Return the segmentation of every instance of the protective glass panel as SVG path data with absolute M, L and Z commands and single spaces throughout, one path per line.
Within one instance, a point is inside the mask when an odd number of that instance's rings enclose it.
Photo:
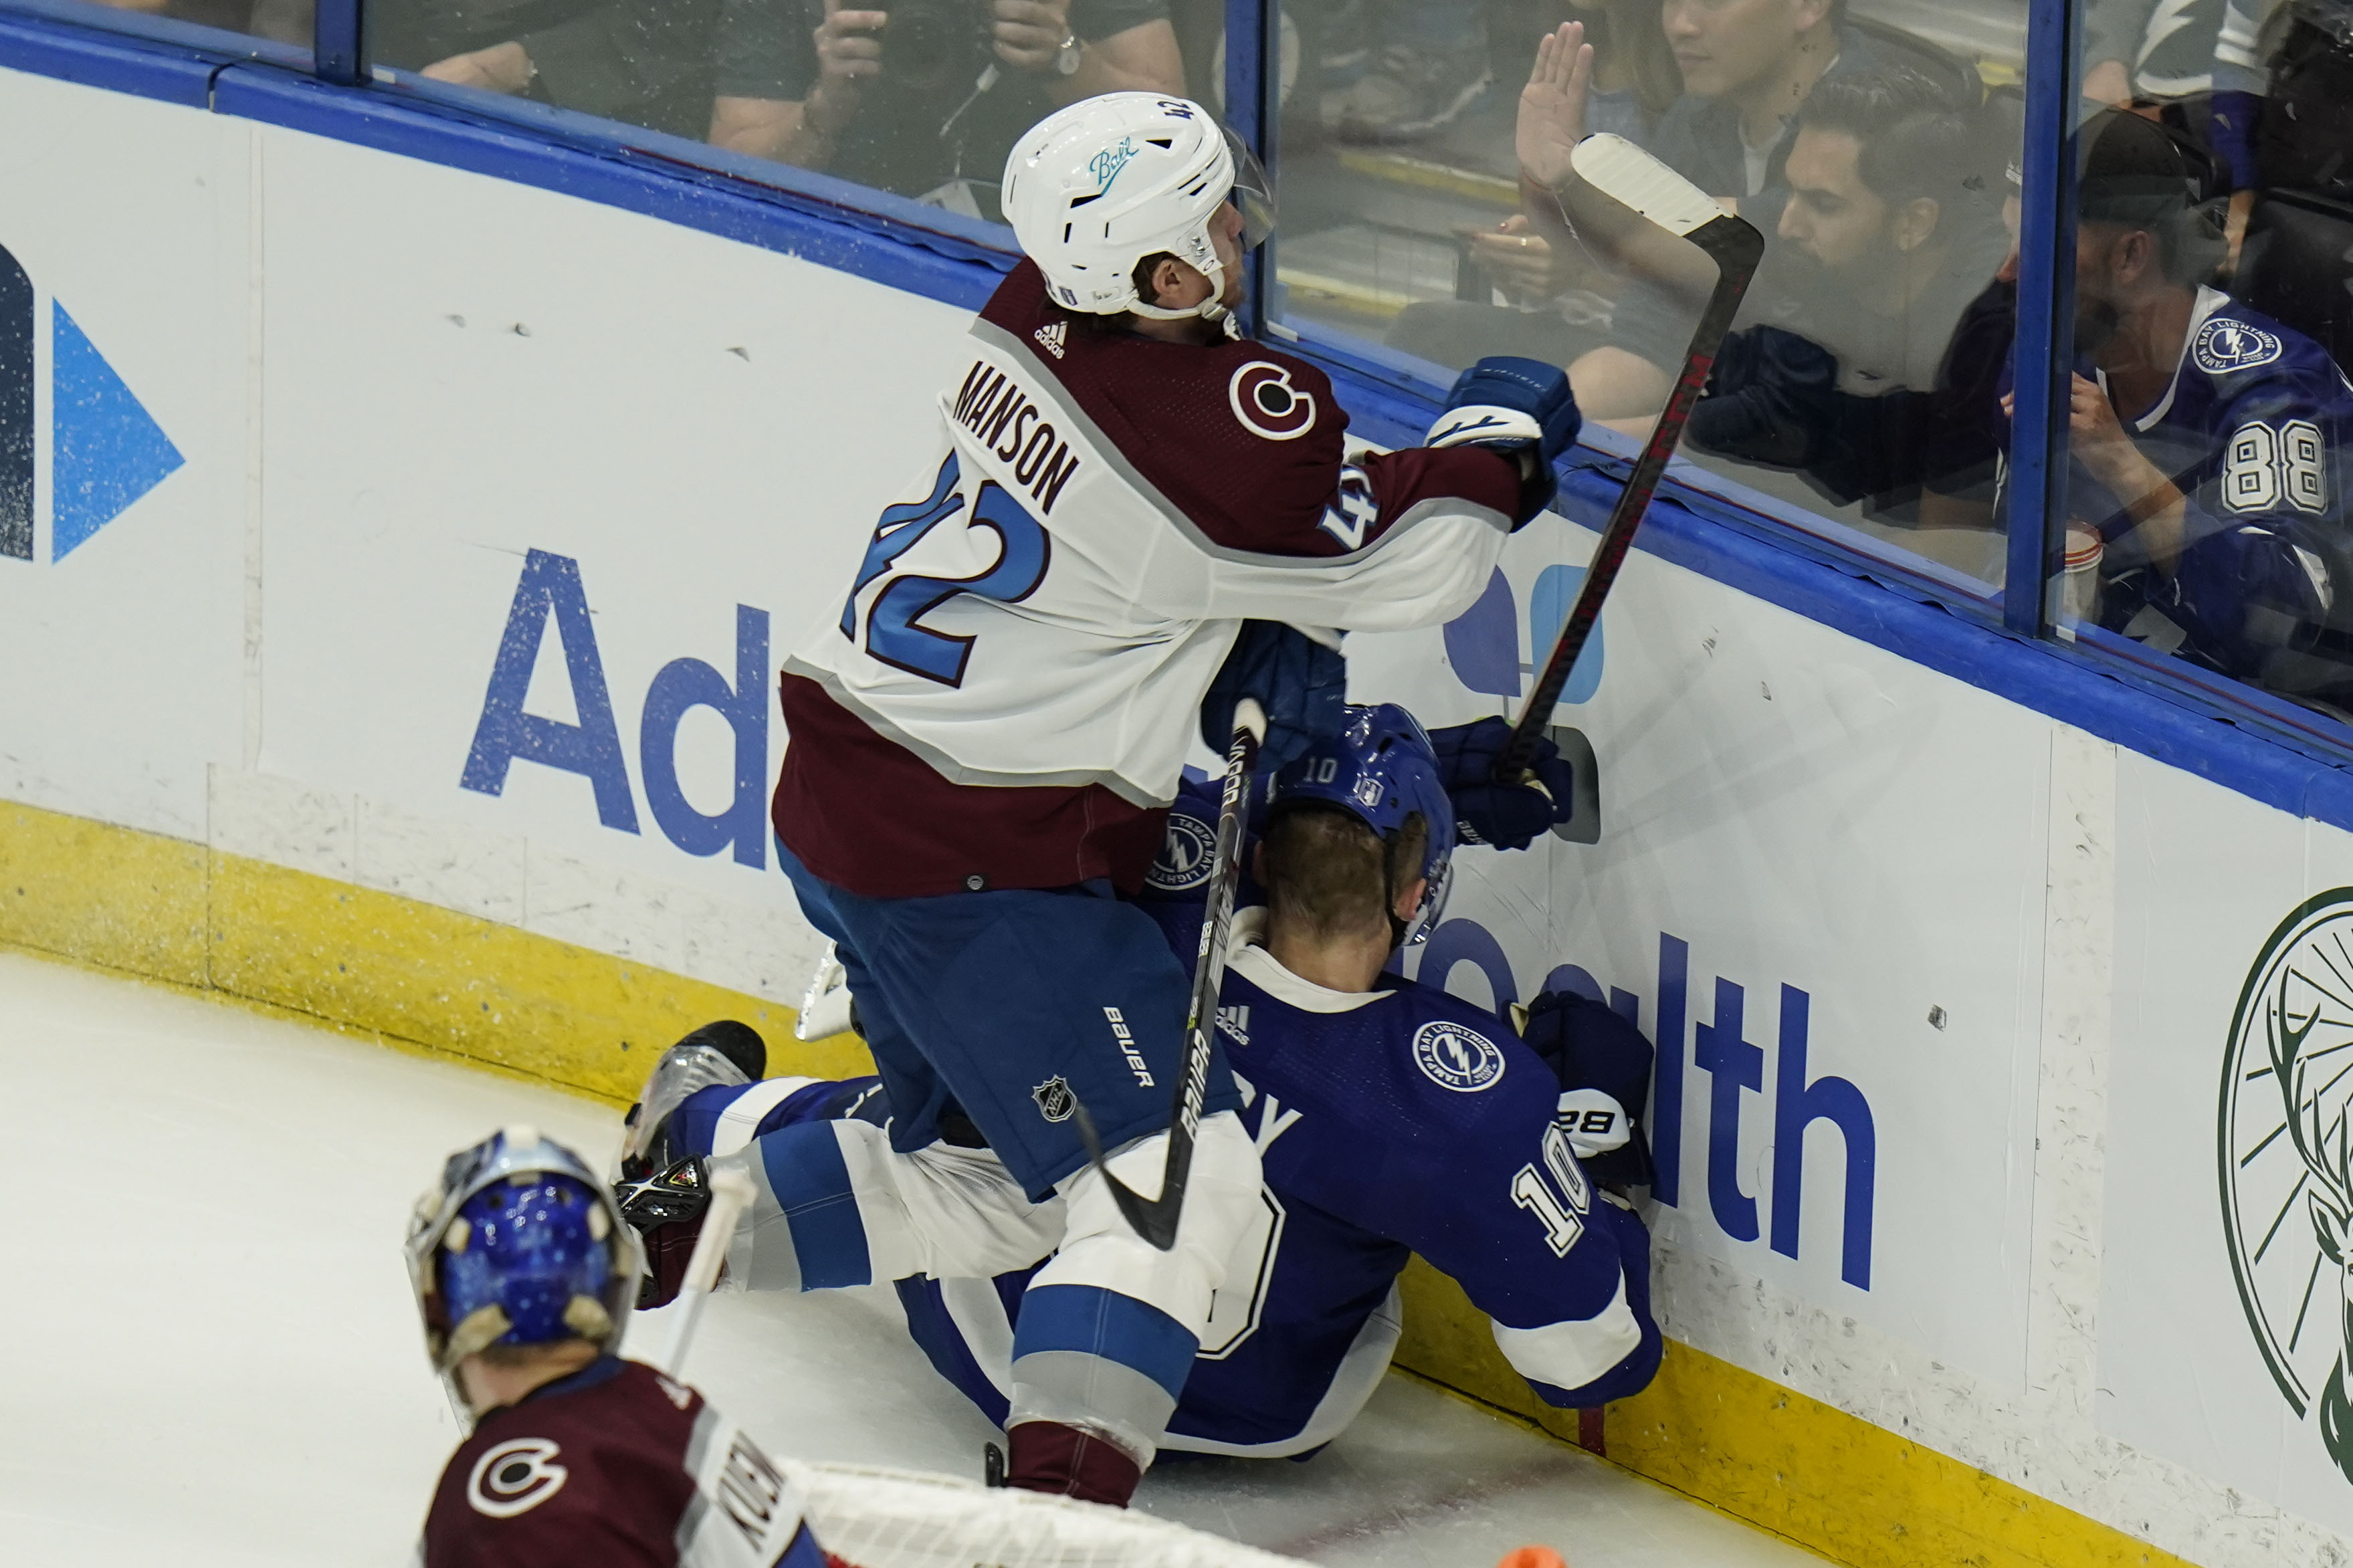
M 1276 244 L 1282 321 L 1309 338 L 1344 333 L 1427 363 L 1439 379 L 1486 354 L 1528 354 L 1568 367 L 1596 445 L 1616 447 L 1648 431 L 1687 352 L 1696 307 L 1662 283 L 1653 253 L 1634 252 L 1569 215 L 1541 163 L 1584 133 L 1608 132 L 1635 142 L 1761 231 L 1766 254 L 1682 447 L 1703 484 L 1813 533 L 1909 563 L 1922 575 L 1980 595 L 1998 588 L 2003 558 L 1993 493 L 2003 437 L 1998 386 L 2014 321 L 2013 252 L 2025 13 L 2024 0 L 1290 0 L 1302 62 L 1281 120 L 1284 226 Z
M 2225 0 L 2175 9 L 2104 0 L 2084 12 L 2085 100 L 2072 150 L 2081 179 L 2065 500 L 2049 605 L 2062 631 L 2180 672 L 2246 683 L 2341 719 L 2353 710 L 2353 551 L 2348 551 L 2345 499 L 2353 401 L 2344 373 L 2353 337 L 2353 30 L 2340 4 Z
M 234 35 L 266 46 L 256 53 L 290 61 L 299 54 L 307 54 L 312 43 L 313 0 L 88 0 L 87 4 L 69 0 L 41 7 L 59 15 L 82 13 L 73 18 L 91 25 L 165 37 L 202 47 L 227 42 L 185 30 L 191 27 Z
M 1002 221 L 997 193 L 1015 138 L 1056 108 L 1101 92 L 1127 89 L 1184 92 L 1206 86 L 1221 32 L 1222 8 L 1191 0 L 370 0 L 370 55 L 375 63 L 480 93 L 525 99 L 711 145 L 750 158 L 821 173 L 992 224 Z

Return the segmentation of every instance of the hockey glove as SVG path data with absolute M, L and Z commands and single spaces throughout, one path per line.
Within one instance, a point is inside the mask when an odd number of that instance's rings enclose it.
M 1533 781 L 1515 784 L 1497 784 L 1493 773 L 1496 762 L 1509 743 L 1513 727 L 1501 718 L 1489 717 L 1474 722 L 1430 731 L 1440 773 L 1457 815 L 1457 837 L 1461 842 L 1523 850 L 1551 826 L 1568 821 L 1574 808 L 1574 771 L 1549 739 L 1539 736 L 1530 767 Z
M 1211 685 L 1201 707 L 1201 736 L 1211 750 L 1222 756 L 1231 742 L 1235 706 L 1243 696 L 1255 698 L 1268 715 L 1268 731 L 1258 758 L 1259 770 L 1271 773 L 1303 753 L 1313 742 L 1338 734 L 1345 692 L 1345 667 L 1342 656 L 1282 622 L 1245 621 L 1229 654 Z
M 1562 369 L 1545 362 L 1511 356 L 1488 356 L 1461 374 L 1450 393 L 1446 405 L 1424 443 L 1432 448 L 1478 445 L 1521 460 L 1522 502 L 1515 528 L 1549 506 L 1557 489 L 1553 462 L 1575 442 L 1582 423 L 1567 377 Z
M 1649 1099 L 1654 1053 L 1650 1041 L 1630 1023 L 1611 1009 L 1586 996 L 1564 990 L 1545 992 L 1531 1004 L 1521 1029 L 1524 1041 L 1554 1068 L 1562 1088 L 1556 1113 L 1573 1150 L 1598 1183 L 1648 1185 L 1653 1170 L 1640 1120 Z

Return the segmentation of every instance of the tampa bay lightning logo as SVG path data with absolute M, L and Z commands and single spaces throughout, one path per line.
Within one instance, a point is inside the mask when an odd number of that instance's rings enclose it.
M 1502 1079 L 1506 1064 L 1503 1052 L 1493 1042 L 1464 1026 L 1440 1019 L 1422 1026 L 1412 1038 L 1412 1055 L 1422 1073 L 1440 1086 L 1454 1092 L 1469 1093 L 1484 1090 Z
M 1156 892 L 1176 893 L 1200 888 L 1209 879 L 1215 845 L 1214 829 L 1192 816 L 1173 812 L 1168 816 L 1162 849 L 1145 876 L 1147 886 Z
M 1266 361 L 1250 361 L 1236 370 L 1229 381 L 1229 404 L 1237 419 L 1255 435 L 1271 441 L 1287 441 L 1307 434 L 1316 421 L 1317 403 L 1314 396 L 1293 386 L 1292 370 Z
M 2196 364 L 2209 374 L 2219 374 L 2269 363 L 2277 359 L 2284 349 L 2279 336 L 2242 321 L 2219 317 L 2206 321 L 2196 335 L 2192 351 Z

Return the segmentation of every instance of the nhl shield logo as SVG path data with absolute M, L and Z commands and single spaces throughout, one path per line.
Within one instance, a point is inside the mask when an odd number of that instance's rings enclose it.
M 2300 1419 L 2318 1408 L 2318 1438 L 2341 1471 L 2353 1480 L 2353 1404 L 2346 1386 L 2353 1350 L 2353 1085 L 2338 1055 L 2353 1047 L 2353 889 L 2337 889 L 2307 900 L 2273 932 L 2248 974 L 2232 1019 L 2220 1093 L 2218 1172 L 2231 1261 L 2247 1323 L 2283 1397 Z
M 1440 1086 L 1454 1092 L 1467 1093 L 1482 1091 L 1502 1079 L 1506 1065 L 1503 1052 L 1492 1040 L 1463 1026 L 1441 1020 L 1422 1025 L 1412 1038 L 1412 1055 L 1422 1073 Z
M 1050 1122 L 1057 1123 L 1069 1120 L 1077 1106 L 1075 1097 L 1063 1076 L 1057 1075 L 1032 1089 L 1032 1096 L 1043 1118 Z
M 1155 891 L 1166 893 L 1183 892 L 1201 887 L 1208 881 L 1213 865 L 1215 829 L 1192 816 L 1172 811 L 1167 818 L 1163 847 L 1146 875 L 1146 884 Z

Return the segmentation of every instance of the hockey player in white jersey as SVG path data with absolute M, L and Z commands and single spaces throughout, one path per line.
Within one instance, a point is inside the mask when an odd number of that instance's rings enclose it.
M 968 356 L 938 401 L 940 440 L 902 501 L 881 513 L 843 598 L 787 658 L 780 695 L 790 738 L 774 802 L 781 860 L 811 921 L 837 941 L 893 1111 L 887 1157 L 902 1161 L 911 1234 L 953 1272 L 992 1274 L 1035 1258 L 1033 1231 L 1060 1244 L 1030 1287 L 1014 1345 L 1008 1448 L 1014 1485 L 1123 1503 L 1153 1455 L 1189 1367 L 1229 1252 L 1257 1203 L 1259 1164 L 1222 1059 L 1212 1064 L 1181 1226 L 1166 1254 L 1130 1233 L 1078 1135 L 1082 1104 L 1126 1182 L 1148 1189 L 1162 1166 L 1187 979 L 1148 917 L 1127 902 L 1153 858 L 1202 699 L 1253 621 L 1235 680 L 1276 716 L 1270 764 L 1307 738 L 1312 643 L 1282 627 L 1388 629 L 1438 624 L 1464 610 L 1489 579 L 1506 535 L 1550 500 L 1553 461 L 1578 426 L 1565 377 L 1554 367 L 1505 360 L 1466 371 L 1426 447 L 1344 461 L 1345 414 L 1322 372 L 1231 331 L 1263 177 L 1197 103 L 1136 93 L 1104 95 L 1050 116 L 1015 147 L 1003 205 L 1026 255 L 974 323 Z M 1038 1211 L 1003 1236 L 993 1181 Z M 968 1121 L 987 1145 L 969 1157 L 942 1138 Z
M 1356 1416 L 1387 1369 L 1402 1324 L 1395 1281 L 1412 1253 L 1451 1275 L 1486 1313 L 1506 1359 L 1549 1404 L 1588 1408 L 1640 1392 L 1657 1370 L 1662 1345 L 1649 1307 L 1649 1234 L 1616 1188 L 1650 1180 L 1639 1121 L 1648 1096 L 1652 1051 L 1633 1025 L 1597 1002 L 1565 993 L 1538 998 L 1524 1039 L 1491 1012 L 1383 970 L 1433 927 L 1443 909 L 1465 789 L 1451 800 L 1428 738 L 1400 708 L 1351 708 L 1339 737 L 1315 745 L 1278 776 L 1254 861 L 1266 902 L 1237 916 L 1219 1016 L 1265 1177 L 1161 1445 L 1165 1450 L 1256 1457 L 1302 1457 L 1331 1440 Z M 742 1071 L 666 1104 L 666 1154 L 722 1156 L 777 1195 L 778 1220 L 743 1231 L 730 1263 L 753 1286 L 880 1281 L 905 1262 L 893 1201 L 870 1160 L 891 1107 L 876 1080 L 756 1079 L 759 1061 L 737 1048 Z M 1006 1421 L 1029 1268 L 985 1278 L 925 1273 L 895 1277 L 913 1337 L 939 1370 L 994 1421 Z M 1144 900 L 1180 952 L 1194 947 L 1208 873 L 1200 847 L 1218 815 L 1214 783 L 1181 793 Z M 1502 834 L 1482 801 L 1470 815 L 1482 839 Z

